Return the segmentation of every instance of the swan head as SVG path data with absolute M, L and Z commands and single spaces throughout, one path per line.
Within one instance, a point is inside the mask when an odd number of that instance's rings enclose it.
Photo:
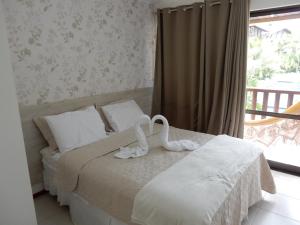
M 152 119 L 151 121 L 153 125 L 157 120 L 161 120 L 164 124 L 168 124 L 168 121 L 164 116 L 160 115 L 155 115 Z
M 151 123 L 151 129 L 153 133 L 153 128 L 156 121 L 158 120 L 162 121 L 164 125 L 169 125 L 168 121 L 164 116 L 160 115 L 156 115 L 152 118 Z

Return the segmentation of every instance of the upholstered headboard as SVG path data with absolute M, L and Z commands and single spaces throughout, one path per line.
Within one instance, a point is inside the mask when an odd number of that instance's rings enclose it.
M 32 119 L 39 116 L 48 115 L 62 113 L 67 111 L 71 111 L 75 110 L 84 106 L 96 104 L 99 105 L 104 105 L 108 103 L 120 100 L 130 99 L 134 99 L 139 105 L 145 113 L 150 114 L 151 110 L 152 94 L 152 88 L 145 88 L 143 89 L 139 89 L 132 91 L 128 91 L 106 94 L 101 95 L 97 96 L 86 97 L 58 102 L 33 106 L 20 106 L 20 111 L 27 157 L 31 181 L 34 193 L 35 193 L 43 189 L 42 166 L 41 159 L 40 150 L 47 146 L 47 144 L 40 132 L 34 124 Z

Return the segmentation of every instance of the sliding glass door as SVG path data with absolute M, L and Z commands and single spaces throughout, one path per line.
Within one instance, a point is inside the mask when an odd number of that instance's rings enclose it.
M 265 147 L 265 155 L 269 161 L 271 166 L 300 174 L 300 28 L 300 7 L 291 7 L 293 8 L 278 9 L 271 11 L 257 12 L 252 14 L 249 31 L 248 69 L 247 80 L 247 98 L 245 124 L 245 133 L 244 138 L 252 140 L 259 143 Z

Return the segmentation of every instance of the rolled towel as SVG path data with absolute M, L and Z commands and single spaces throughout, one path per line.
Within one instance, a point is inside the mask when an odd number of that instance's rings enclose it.
M 140 157 L 145 155 L 148 153 L 149 149 L 147 139 L 143 130 L 141 127 L 142 124 L 148 123 L 149 125 L 149 131 L 151 135 L 153 129 L 152 128 L 150 116 L 144 115 L 139 118 L 139 119 L 136 123 L 134 129 L 135 127 L 135 135 L 137 139 L 138 143 L 138 146 L 136 147 L 131 148 L 127 147 L 121 147 L 119 152 L 114 155 L 115 157 L 123 159 L 134 158 Z
M 164 116 L 160 115 L 157 115 L 153 117 L 151 122 L 152 124 L 152 128 L 153 128 L 155 121 L 160 120 L 163 122 L 163 126 L 162 130 L 160 134 L 160 139 L 162 146 L 166 149 L 170 151 L 183 151 L 187 150 L 189 151 L 193 151 L 199 148 L 200 146 L 198 143 L 188 140 L 168 141 L 169 131 L 169 125 L 168 121 Z
M 128 147 L 121 147 L 119 152 L 114 155 L 116 157 L 121 159 L 125 159 L 141 157 L 147 154 L 148 154 L 148 150 L 145 150 L 139 147 L 130 148 Z

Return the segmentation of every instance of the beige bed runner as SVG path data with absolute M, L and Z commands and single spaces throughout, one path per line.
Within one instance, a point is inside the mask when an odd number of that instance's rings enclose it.
M 189 154 L 191 152 L 170 152 L 161 148 L 159 144 L 159 137 L 160 125 L 156 125 L 154 129 L 154 135 L 148 137 L 150 150 L 149 154 L 143 157 L 134 159 L 118 159 L 114 157 L 115 151 L 122 146 L 136 146 L 134 133 L 133 129 L 125 131 L 80 149 L 69 152 L 63 155 L 58 162 L 57 178 L 58 192 L 76 192 L 93 206 L 100 208 L 108 213 L 112 216 L 128 224 L 131 224 L 131 214 L 135 197 L 140 190 L 154 178 L 162 172 L 166 170 Z M 170 128 L 170 140 L 187 139 L 195 141 L 203 145 L 213 138 L 214 136 L 174 128 Z M 270 170 L 264 158 L 260 160 L 263 189 L 270 192 L 274 192 L 274 185 Z

